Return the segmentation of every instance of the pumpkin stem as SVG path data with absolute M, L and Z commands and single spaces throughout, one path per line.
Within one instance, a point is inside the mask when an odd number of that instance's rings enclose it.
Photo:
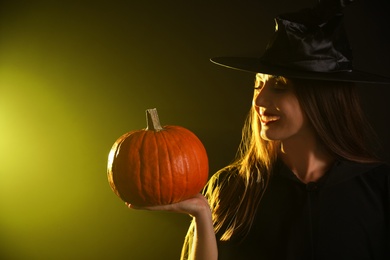
M 154 109 L 147 109 L 146 112 L 147 126 L 146 130 L 155 131 L 157 132 L 163 130 L 162 126 L 161 126 L 156 108 L 152 108 Z

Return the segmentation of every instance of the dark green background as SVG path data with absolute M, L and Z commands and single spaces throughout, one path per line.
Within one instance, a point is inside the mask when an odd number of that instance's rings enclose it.
M 106 175 L 107 156 L 113 142 L 123 133 L 145 127 L 145 109 L 154 107 L 158 109 L 162 124 L 181 125 L 193 131 L 204 143 L 209 155 L 211 174 L 232 160 L 241 136 L 241 127 L 251 104 L 253 74 L 224 69 L 210 63 L 209 58 L 214 56 L 261 54 L 274 28 L 273 17 L 282 12 L 295 10 L 314 4 L 314 0 L 171 1 L 15 1 L 0 1 L 0 238 L 0 259 L 57 259 L 178 259 L 190 217 L 171 213 L 135 211 L 127 209 L 123 203 L 110 189 Z M 388 4 L 383 0 L 362 1 L 346 9 L 346 24 L 355 56 L 355 67 L 379 74 L 390 76 L 388 12 Z M 369 116 L 385 145 L 389 145 L 387 122 L 390 118 L 388 97 L 390 86 L 361 86 Z M 390 158 L 387 148 L 386 158 Z

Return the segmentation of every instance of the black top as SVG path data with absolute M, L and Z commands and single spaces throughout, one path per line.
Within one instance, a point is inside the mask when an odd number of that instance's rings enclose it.
M 242 243 L 232 241 L 218 242 L 220 260 L 249 260 L 253 259 L 266 260 L 274 259 L 279 260 L 331 260 L 390 259 L 390 167 L 385 164 L 361 164 L 342 161 L 344 162 L 337 162 L 329 172 L 317 182 L 304 184 L 282 163 L 271 180 L 258 209 L 255 222 L 249 234 Z

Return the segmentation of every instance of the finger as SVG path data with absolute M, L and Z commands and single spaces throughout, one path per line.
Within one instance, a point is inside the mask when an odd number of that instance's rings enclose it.
M 133 205 L 127 202 L 125 202 L 125 204 L 128 208 L 132 209 L 136 209 L 136 206 Z
M 150 210 L 150 208 L 148 207 L 137 206 L 133 204 L 131 204 L 127 202 L 125 202 L 125 204 L 128 208 L 132 209 L 143 210 Z

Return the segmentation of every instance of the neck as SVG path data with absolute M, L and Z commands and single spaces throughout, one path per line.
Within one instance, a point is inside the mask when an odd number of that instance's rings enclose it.
M 315 138 L 311 139 L 306 138 L 304 141 L 296 142 L 282 142 L 280 151 L 280 155 L 283 161 L 297 177 L 300 180 L 304 183 L 315 182 L 319 180 L 328 170 L 334 162 L 334 157 L 330 154 L 317 142 Z

